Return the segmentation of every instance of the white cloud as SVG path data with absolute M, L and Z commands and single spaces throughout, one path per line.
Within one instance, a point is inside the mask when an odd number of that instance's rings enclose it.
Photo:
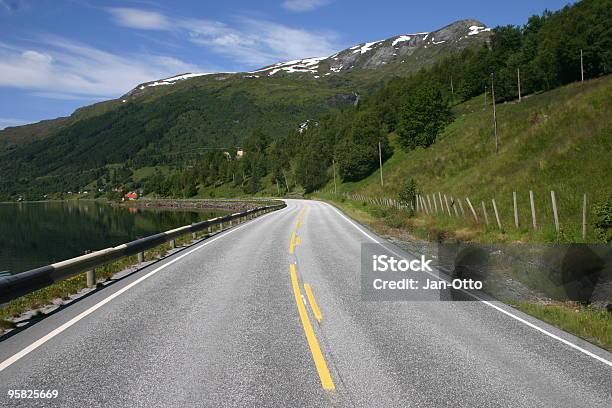
M 232 26 L 219 21 L 195 19 L 173 19 L 170 24 L 174 29 L 184 34 L 186 38 L 192 43 L 210 48 L 213 52 L 231 58 L 235 64 L 242 66 L 246 65 L 252 68 L 277 62 L 283 60 L 332 55 L 339 48 L 336 44 L 337 34 L 331 30 L 312 31 L 306 30 L 268 21 L 251 18 L 236 18 Z
M 8 118 L 1 118 L 0 116 L 0 130 L 1 130 L 7 127 L 18 126 L 23 125 L 29 123 L 29 121 L 21 120 L 22 119 Z
M 59 37 L 47 37 L 38 42 L 36 47 L 29 46 L 25 48 L 14 45 L 0 43 L 0 87 L 11 87 L 29 90 L 44 97 L 51 97 L 55 95 L 57 99 L 78 98 L 109 98 L 118 97 L 140 83 L 174 75 L 185 72 L 201 72 L 201 68 L 172 57 L 157 55 L 119 55 Z
M 286 9 L 295 12 L 299 12 L 310 11 L 317 8 L 330 4 L 331 0 L 284 0 L 282 6 Z
M 164 15 L 158 12 L 131 8 L 108 8 L 107 11 L 112 14 L 115 23 L 121 26 L 132 28 L 150 30 L 167 30 L 171 27 L 169 19 Z
M 117 24 L 139 29 L 171 30 L 184 35 L 186 39 L 193 43 L 210 48 L 215 53 L 231 58 L 236 64 L 256 67 L 277 62 L 281 60 L 330 55 L 339 48 L 335 45 L 337 34 L 330 30 L 318 31 L 310 31 L 264 20 L 251 18 L 235 18 L 232 25 L 220 21 L 184 18 L 174 18 L 155 12 L 128 8 L 130 15 L 155 15 L 159 24 L 126 24 L 123 20 L 119 21 L 115 20 Z

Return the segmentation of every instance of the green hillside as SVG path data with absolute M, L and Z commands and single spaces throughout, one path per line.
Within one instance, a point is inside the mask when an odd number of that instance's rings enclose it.
M 587 194 L 590 206 L 612 196 L 612 186 L 609 181 L 612 176 L 612 120 L 609 114 L 612 107 L 612 76 L 570 85 L 509 103 L 499 104 L 497 110 L 499 150 L 496 154 L 493 133 L 492 105 L 489 100 L 485 107 L 484 94 L 454 107 L 456 119 L 438 138 L 432 146 L 404 152 L 397 144 L 397 135 L 392 135 L 391 140 L 396 146 L 394 155 L 383 165 L 384 187 L 380 186 L 380 175 L 378 171 L 361 181 L 340 184 L 337 191 L 362 194 L 369 197 L 388 197 L 396 200 L 407 179 L 414 179 L 421 194 L 428 195 L 440 192 L 449 196 L 461 198 L 469 197 L 482 220 L 481 201 L 485 202 L 490 220 L 494 223 L 491 199 L 495 198 L 499 208 L 502 225 L 509 235 L 509 239 L 518 239 L 533 235 L 530 231 L 531 220 L 529 189 L 535 193 L 537 216 L 542 227 L 539 233 L 554 238 L 550 195 L 551 189 L 556 192 L 562 229 L 568 240 L 580 240 L 580 228 L 583 194 Z M 469 236 L 472 225 L 464 220 L 458 221 L 445 217 L 436 220 L 423 217 L 433 226 Z M 518 193 L 520 229 L 515 231 L 512 201 L 512 192 Z M 491 225 L 487 239 L 500 237 L 496 226 Z M 588 236 L 592 240 L 599 240 L 591 228 Z M 333 191 L 333 183 L 328 183 L 323 191 Z M 541 240 L 547 237 L 538 235 Z

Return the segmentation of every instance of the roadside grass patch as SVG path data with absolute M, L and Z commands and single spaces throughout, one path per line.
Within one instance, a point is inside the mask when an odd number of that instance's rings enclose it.
M 612 352 L 612 313 L 606 310 L 601 310 L 571 302 L 554 304 L 539 304 L 531 302 L 517 302 L 509 301 L 508 303 L 517 309 L 570 333 L 582 338 L 607 350 Z

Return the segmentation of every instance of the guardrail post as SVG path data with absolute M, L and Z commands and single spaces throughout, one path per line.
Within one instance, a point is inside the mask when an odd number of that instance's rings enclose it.
M 197 234 L 198 233 L 194 232 L 192 234 L 192 240 L 196 240 L 197 238 Z
M 95 268 L 91 268 L 93 269 L 86 271 L 86 275 L 87 287 L 92 288 L 96 286 L 96 281 Z M 91 253 L 91 251 L 86 249 L 85 253 L 87 254 Z
M 229 227 L 231 228 L 233 225 L 233 221 L 231 218 L 229 221 Z
M 139 263 L 143 263 L 145 260 L 145 256 L 144 252 L 139 252 L 138 255 L 138 261 Z
M 96 286 L 96 268 L 92 268 L 92 269 L 84 273 L 87 279 L 87 286 L 88 288 L 92 288 Z M 85 254 L 90 254 L 91 252 L 89 249 L 85 251 Z
M 208 234 L 212 234 L 212 225 L 209 225 L 208 228 Z
M 172 240 L 171 241 L 171 247 L 172 249 L 176 249 L 177 245 L 176 247 L 176 240 L 174 239 Z
M 219 232 L 222 232 L 223 230 L 223 222 L 220 222 L 219 225 Z
M 86 272 L 87 286 L 90 288 L 92 288 L 96 286 L 96 281 L 95 268 Z

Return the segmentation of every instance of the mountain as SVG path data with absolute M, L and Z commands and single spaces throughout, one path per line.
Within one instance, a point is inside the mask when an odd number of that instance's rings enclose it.
M 344 75 L 361 71 L 384 70 L 388 73 L 411 73 L 435 63 L 442 56 L 481 44 L 489 39 L 492 30 L 477 20 L 467 19 L 455 22 L 436 31 L 399 35 L 383 40 L 361 43 L 327 57 L 313 57 L 277 63 L 248 73 L 186 73 L 141 84 L 127 93 L 122 99 L 142 95 L 152 88 L 174 84 L 197 77 L 213 75 L 220 79 L 235 75 L 250 79 L 276 76 L 308 76 L 318 79 L 334 75 Z
M 489 42 L 492 30 L 476 20 L 461 20 L 433 32 L 397 35 L 389 39 L 358 44 L 327 57 L 313 57 L 274 64 L 251 72 L 198 74 L 188 73 L 140 84 L 119 98 L 78 109 L 71 116 L 24 126 L 8 128 L 0 132 L 0 195 L 14 197 L 28 191 L 53 192 L 78 189 L 101 177 L 108 169 L 127 165 L 133 170 L 144 167 L 181 164 L 211 149 L 238 146 L 256 129 L 276 138 L 287 134 L 309 120 L 315 121 L 324 115 L 353 105 L 360 95 L 369 94 L 389 78 L 410 75 L 425 67 L 431 66 L 444 57 Z

